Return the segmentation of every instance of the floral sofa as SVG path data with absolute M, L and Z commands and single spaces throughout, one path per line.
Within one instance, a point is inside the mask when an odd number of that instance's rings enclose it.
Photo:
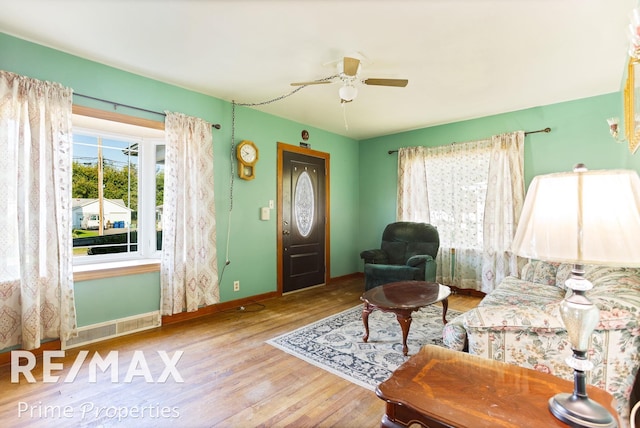
M 506 277 L 495 290 L 485 296 L 478 307 L 451 320 L 444 328 L 443 335 L 445 347 L 461 351 L 468 349 L 469 353 L 550 373 L 569 380 L 573 380 L 573 370 L 564 362 L 572 353 L 565 328 L 560 316 L 559 305 L 567 292 L 564 283 L 570 275 L 571 265 L 530 260 L 522 269 L 521 278 Z M 585 265 L 585 276 L 595 287 L 586 294 L 600 310 L 600 321 L 591 338 L 589 358 L 595 366 L 593 370 L 587 372 L 587 382 L 606 390 L 616 398 L 618 411 L 624 425 L 628 425 L 630 410 L 629 399 L 640 364 L 640 268 L 627 268 Z

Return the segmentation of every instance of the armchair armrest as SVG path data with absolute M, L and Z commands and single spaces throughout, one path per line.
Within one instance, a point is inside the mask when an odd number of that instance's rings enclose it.
M 435 282 L 437 265 L 435 260 L 429 255 L 417 255 L 410 257 L 407 261 L 406 265 L 413 267 L 418 267 L 422 264 L 426 265 L 425 266 L 425 276 L 424 280 L 428 282 Z
M 381 264 L 388 264 L 388 257 L 386 252 L 380 249 L 372 249 L 370 250 L 361 251 L 360 256 L 366 263 Z
M 433 260 L 433 258 L 429 255 L 416 255 L 409 258 L 406 263 L 409 266 L 416 267 L 426 262 Z

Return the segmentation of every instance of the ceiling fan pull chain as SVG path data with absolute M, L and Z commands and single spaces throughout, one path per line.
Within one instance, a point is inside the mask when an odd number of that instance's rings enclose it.
M 343 112 L 343 116 L 345 127 L 345 128 L 348 132 L 348 124 L 346 112 L 346 104 L 348 103 L 340 103 L 342 104 Z

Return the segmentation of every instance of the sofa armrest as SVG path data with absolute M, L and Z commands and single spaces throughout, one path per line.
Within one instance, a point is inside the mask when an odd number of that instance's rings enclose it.
M 464 313 L 451 320 L 443 327 L 443 343 L 446 348 L 458 351 L 465 351 L 467 347 L 467 333 L 464 326 Z
M 565 359 L 571 355 L 571 347 L 563 324 L 560 318 L 540 309 L 515 306 L 489 306 L 478 307 L 464 314 L 463 325 L 467 334 L 468 350 L 470 354 L 551 373 L 555 375 L 569 379 L 571 375 L 571 368 L 565 363 Z
M 369 250 L 361 251 L 360 256 L 366 263 L 383 264 L 388 264 L 388 256 L 386 252 L 381 249 L 373 249 Z
M 464 326 L 469 331 L 511 331 L 515 332 L 520 331 L 534 331 L 544 333 L 548 333 L 566 330 L 560 316 L 559 306 L 560 302 L 555 302 L 547 305 L 544 310 L 538 308 L 523 306 L 479 306 L 464 314 Z

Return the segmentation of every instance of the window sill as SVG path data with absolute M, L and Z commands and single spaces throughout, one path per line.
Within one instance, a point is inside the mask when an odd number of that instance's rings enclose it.
M 160 260 L 156 259 L 147 259 L 143 260 L 134 260 L 82 265 L 76 265 L 73 269 L 74 282 L 84 281 L 114 277 L 147 273 L 160 271 Z

